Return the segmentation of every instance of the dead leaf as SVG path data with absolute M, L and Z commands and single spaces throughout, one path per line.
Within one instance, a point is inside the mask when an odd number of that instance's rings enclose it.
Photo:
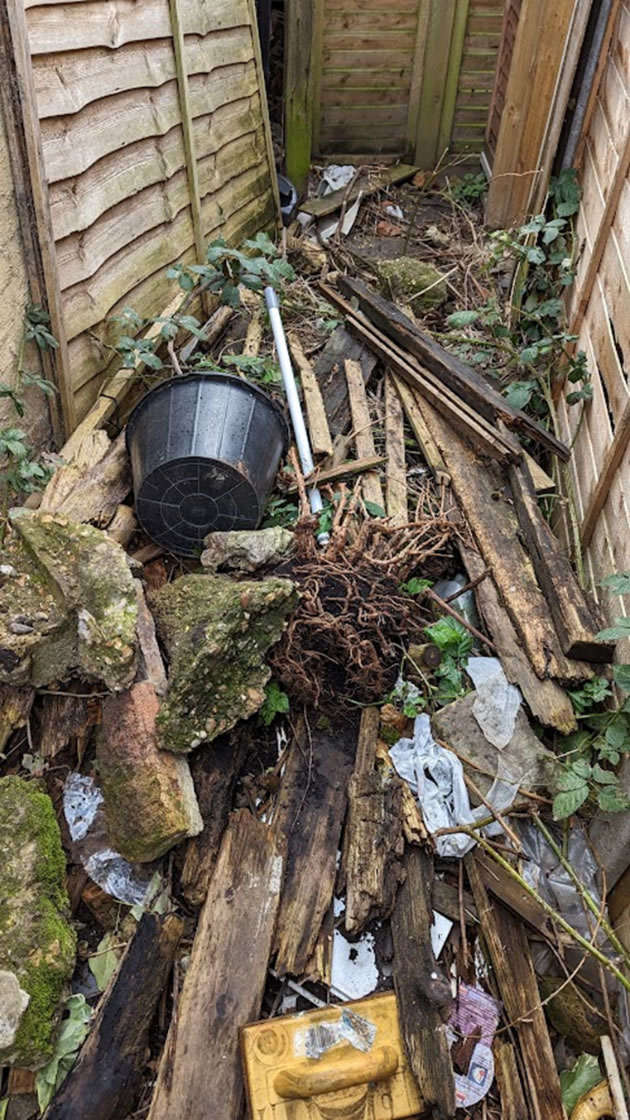
M 412 185 L 420 188 L 424 187 L 427 181 L 428 177 L 428 173 L 424 171 L 420 171 L 415 174 L 412 180 Z
M 376 231 L 377 236 L 386 237 L 394 237 L 402 235 L 404 232 L 401 227 L 391 222 L 384 220 L 377 222 Z

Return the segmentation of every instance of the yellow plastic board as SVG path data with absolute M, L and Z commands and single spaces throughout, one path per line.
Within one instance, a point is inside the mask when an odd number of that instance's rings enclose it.
M 349 1120 L 402 1120 L 422 1114 L 423 1108 L 417 1086 L 409 1068 L 400 1029 L 395 994 L 387 993 L 363 1000 L 257 1023 L 242 1029 L 241 1040 L 251 1120 Z

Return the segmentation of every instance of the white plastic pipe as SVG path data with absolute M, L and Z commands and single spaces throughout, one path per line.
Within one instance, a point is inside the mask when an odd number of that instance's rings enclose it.
M 305 478 L 314 471 L 315 467 L 312 455 L 309 438 L 302 411 L 279 307 L 279 300 L 274 288 L 269 286 L 265 288 L 265 297 L 287 400 L 301 466 Z M 309 494 L 310 507 L 313 514 L 320 514 L 324 508 L 320 491 L 315 487 L 311 487 Z M 327 544 L 330 538 L 328 533 L 320 533 L 317 539 L 320 544 Z

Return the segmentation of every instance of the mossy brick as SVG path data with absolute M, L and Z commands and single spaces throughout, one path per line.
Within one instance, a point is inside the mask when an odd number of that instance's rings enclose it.
M 292 581 L 277 578 L 236 582 L 226 577 L 194 574 L 182 577 L 151 596 L 158 634 L 164 645 L 170 662 L 168 691 L 157 718 L 158 737 L 161 748 L 174 751 L 190 751 L 202 743 L 211 741 L 257 711 L 265 700 L 264 688 L 272 674 L 264 659 L 268 651 L 280 638 L 287 618 L 298 599 Z
M 13 974 L 22 990 L 29 998 L 12 1041 L 0 1049 L 0 1064 L 14 1063 L 21 1067 L 35 1069 L 45 1065 L 53 1053 L 60 1008 L 75 964 L 76 934 L 70 921 L 69 904 L 64 885 L 66 865 L 57 821 L 51 799 L 33 783 L 13 776 L 0 779 L 0 859 L 2 866 L 0 885 L 0 972 Z

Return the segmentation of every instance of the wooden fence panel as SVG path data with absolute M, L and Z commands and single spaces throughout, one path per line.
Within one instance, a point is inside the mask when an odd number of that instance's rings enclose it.
M 580 337 L 576 346 L 586 352 L 594 389 L 593 400 L 586 404 L 580 421 L 579 408 L 569 409 L 562 400 L 559 405 L 560 435 L 575 439 L 569 487 L 576 494 L 580 536 L 588 570 L 611 618 L 628 611 L 625 601 L 600 589 L 601 579 L 613 570 L 630 570 L 630 296 L 630 3 L 621 1 L 580 150 L 582 154 L 580 175 L 583 197 L 576 227 L 581 256 L 569 307 L 570 329 Z
M 121 329 L 110 321 L 127 304 L 145 316 L 159 314 L 174 292 L 164 273 L 172 263 L 198 259 L 206 242 L 219 235 L 238 241 L 273 222 L 276 214 L 275 182 L 253 0 L 58 0 L 25 3 L 28 37 L 65 330 L 78 418 L 86 413 L 112 363 L 111 346 Z

